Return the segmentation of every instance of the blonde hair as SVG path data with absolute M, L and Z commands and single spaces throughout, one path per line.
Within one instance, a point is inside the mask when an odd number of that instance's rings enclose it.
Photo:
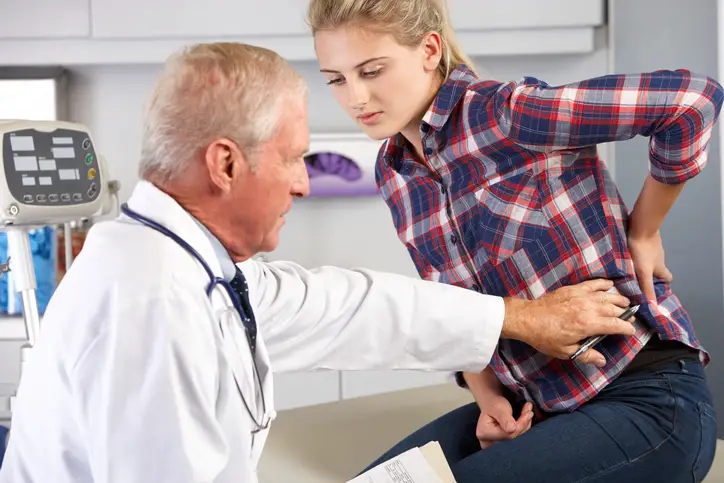
M 463 63 L 475 73 L 475 67 L 471 60 L 463 51 L 456 38 L 449 18 L 445 0 L 311 0 L 307 20 L 313 34 L 320 30 L 328 30 L 348 26 L 357 26 L 379 30 L 392 35 L 399 44 L 410 47 L 419 46 L 425 34 L 433 30 L 440 35 L 442 44 L 442 57 L 438 70 L 443 79 L 447 79 L 451 71 Z
M 139 177 L 167 183 L 184 172 L 190 162 L 215 139 L 226 137 L 237 143 L 241 150 L 251 157 L 255 148 L 272 137 L 276 130 L 283 104 L 295 95 L 306 96 L 306 86 L 302 78 L 282 57 L 268 49 L 237 43 L 213 43 L 190 46 L 175 54 L 168 60 L 147 107 L 144 121 Z

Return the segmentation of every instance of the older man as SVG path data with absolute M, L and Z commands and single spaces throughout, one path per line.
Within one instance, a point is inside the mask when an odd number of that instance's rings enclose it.
M 501 336 L 523 340 L 554 356 L 569 356 L 583 337 L 597 333 L 632 334 L 632 326 L 613 317 L 628 300 L 605 292 L 611 285 L 605 281 L 567 288 L 537 301 L 505 300 L 450 286 L 365 270 L 321 269 L 309 271 L 292 263 L 263 264 L 249 260 L 256 252 L 273 250 L 293 199 L 308 194 L 308 180 L 303 159 L 309 140 L 304 83 L 286 62 L 268 50 L 237 44 L 213 44 L 193 46 L 173 58 L 156 86 L 145 121 L 139 183 L 119 219 L 93 227 L 83 250 L 57 290 L 45 316 L 43 330 L 21 382 L 9 445 L 0 481 L 17 483 L 256 482 L 256 468 L 273 415 L 272 370 L 359 369 L 483 370 Z M 590 352 L 586 362 L 599 363 L 600 354 Z

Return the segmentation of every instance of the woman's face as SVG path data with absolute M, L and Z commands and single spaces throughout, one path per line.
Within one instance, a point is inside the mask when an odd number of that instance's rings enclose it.
M 439 86 L 438 66 L 441 58 L 440 39 L 438 34 L 433 32 L 426 35 L 418 47 L 407 47 L 400 44 L 390 35 L 363 28 L 344 27 L 332 30 L 318 31 L 315 36 L 315 47 L 321 71 L 325 76 L 337 101 L 370 138 L 381 140 L 395 135 L 410 125 L 418 123 L 428 108 Z

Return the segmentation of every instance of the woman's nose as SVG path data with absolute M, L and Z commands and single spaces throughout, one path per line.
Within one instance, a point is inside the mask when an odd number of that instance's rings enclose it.
M 369 92 L 366 86 L 362 82 L 356 81 L 354 82 L 348 82 L 349 96 L 349 104 L 352 109 L 361 109 L 368 103 L 369 97 Z

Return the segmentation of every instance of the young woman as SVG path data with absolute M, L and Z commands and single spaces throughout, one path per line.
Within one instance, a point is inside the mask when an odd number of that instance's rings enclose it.
M 440 441 L 458 482 L 616 482 L 665 481 L 669 483 L 701 481 L 709 469 L 715 452 L 716 420 L 702 366 L 709 361 L 678 298 L 671 292 L 659 227 L 686 181 L 705 168 L 709 138 L 723 102 L 722 87 L 712 79 L 684 70 L 605 76 L 555 88 L 530 76 L 514 83 L 479 79 L 455 40 L 441 0 L 311 0 L 309 16 L 320 66 L 338 102 L 372 139 L 387 139 L 380 152 L 376 172 L 379 189 L 390 209 L 394 223 L 421 276 L 496 295 L 534 298 L 561 286 L 599 277 L 613 280 L 618 291 L 639 305 L 635 337 L 607 337 L 596 347 L 601 356 L 597 365 L 549 358 L 527 345 L 503 338 L 488 371 L 460 377 L 478 402 L 458 409 L 412 434 L 373 464 L 431 440 Z M 596 144 L 639 136 L 650 136 L 649 175 L 630 215 L 596 149 Z

